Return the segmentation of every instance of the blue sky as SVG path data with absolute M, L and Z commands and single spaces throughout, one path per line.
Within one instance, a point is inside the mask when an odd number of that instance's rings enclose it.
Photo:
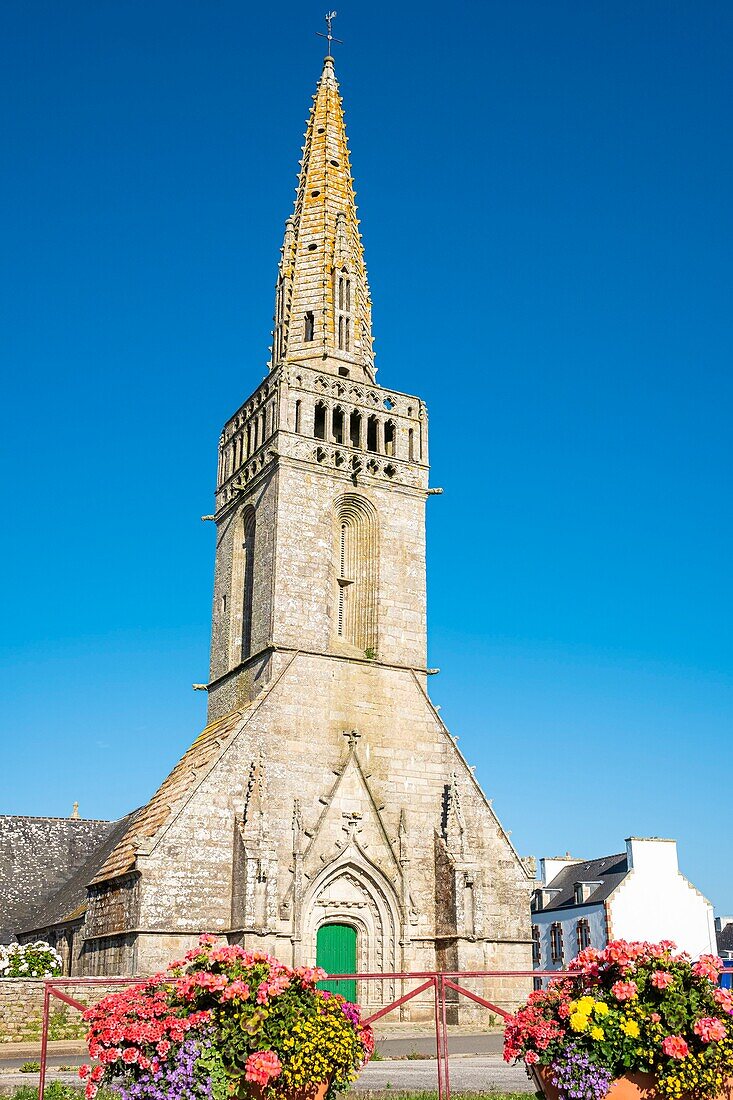
M 430 407 L 432 482 L 446 491 L 428 502 L 430 662 L 443 671 L 430 682 L 433 696 L 522 853 L 592 856 L 618 851 L 629 834 L 677 837 L 683 870 L 722 912 L 733 910 L 730 841 L 733 694 L 731 440 L 732 153 L 729 139 L 733 8 L 724 2 L 515 3 L 390 5 L 380 1 L 339 8 L 337 56 L 374 302 L 374 327 L 381 382 L 423 396 Z M 285 1 L 273 9 L 225 0 L 10 2 L 0 11 L 0 110 L 2 117 L 0 331 L 5 369 L 0 440 L 3 473 L 2 806 L 6 813 L 67 814 L 77 799 L 85 816 L 117 816 L 146 799 L 204 722 L 205 699 L 189 685 L 206 680 L 214 531 L 198 518 L 212 509 L 219 428 L 265 373 L 278 248 L 292 201 L 302 132 L 323 55 L 321 8 Z

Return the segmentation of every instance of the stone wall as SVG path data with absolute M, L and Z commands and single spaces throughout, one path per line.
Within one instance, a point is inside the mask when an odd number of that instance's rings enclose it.
M 0 1043 L 41 1041 L 44 993 L 44 984 L 43 980 L 23 979 L 0 979 Z M 62 1040 L 84 1038 L 86 1027 L 80 1012 L 52 996 L 50 1006 L 49 1040 Z M 118 991 L 125 987 L 112 983 L 90 986 L 72 984 L 63 986 L 63 992 L 87 1005 L 92 1005 L 110 993 Z

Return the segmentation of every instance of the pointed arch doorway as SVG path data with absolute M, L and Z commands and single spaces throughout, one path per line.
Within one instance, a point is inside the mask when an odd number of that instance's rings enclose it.
M 355 973 L 357 969 L 357 929 L 351 925 L 340 923 L 325 923 L 318 928 L 316 956 L 317 964 L 329 973 Z M 347 1001 L 356 1002 L 356 980 L 337 980 L 319 983 L 319 987 L 344 996 Z

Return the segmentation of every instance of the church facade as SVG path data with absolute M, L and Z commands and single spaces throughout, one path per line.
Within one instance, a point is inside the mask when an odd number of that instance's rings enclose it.
M 86 881 L 83 910 L 26 932 L 44 931 L 66 948 L 70 972 L 89 974 L 152 973 L 192 945 L 203 930 L 273 953 L 289 963 L 319 963 L 334 972 L 531 968 L 530 896 L 533 872 L 517 853 L 428 696 L 424 511 L 428 494 L 428 418 L 422 400 L 376 383 L 371 326 L 371 306 L 341 103 L 332 60 L 327 57 L 307 125 L 294 213 L 287 221 L 278 274 L 270 373 L 224 426 L 219 446 L 215 520 L 216 545 L 208 724 L 148 804 L 118 827 Z M 395 981 L 346 991 L 371 1005 L 392 998 Z M 514 1001 L 512 984 L 493 983 L 497 1003 Z

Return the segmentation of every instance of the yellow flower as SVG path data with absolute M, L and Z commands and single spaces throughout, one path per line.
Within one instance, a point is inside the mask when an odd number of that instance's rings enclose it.
M 594 1015 L 598 1017 L 602 1017 L 608 1015 L 609 1009 L 607 1003 L 600 1001 L 596 1001 L 593 1006 L 593 1011 Z
M 586 1015 L 590 1014 L 595 1002 L 592 997 L 587 995 L 580 998 L 577 1002 L 576 1010 Z
M 587 1029 L 589 1022 L 588 1015 L 579 1011 L 575 1011 L 570 1017 L 570 1023 L 571 1027 L 574 1031 L 581 1032 Z
M 625 1019 L 621 1025 L 621 1030 L 629 1037 L 636 1038 L 640 1036 L 640 1031 L 638 1023 L 632 1019 Z
M 602 1028 L 596 1025 L 592 1027 L 590 1031 L 590 1035 L 592 1039 L 598 1041 L 603 1039 L 605 1034 Z

